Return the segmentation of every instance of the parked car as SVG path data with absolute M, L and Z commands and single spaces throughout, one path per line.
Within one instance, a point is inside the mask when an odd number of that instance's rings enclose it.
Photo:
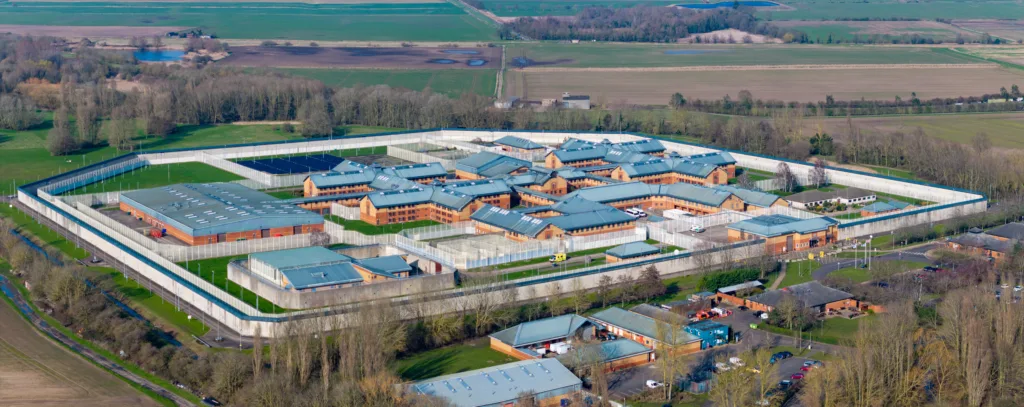
M 773 364 L 778 361 L 784 360 L 789 358 L 792 357 L 792 353 L 787 351 L 782 351 L 776 353 L 772 355 L 769 361 L 772 365 Z
M 789 389 L 792 385 L 794 383 L 790 380 L 786 379 L 780 381 L 778 386 L 780 390 L 785 391 Z
M 791 374 L 791 380 L 795 381 L 803 379 L 806 376 L 802 373 Z
M 719 362 L 714 365 L 715 371 L 719 371 L 719 372 L 723 371 L 727 371 L 731 369 L 729 365 L 723 362 Z
M 217 406 L 221 406 L 221 403 L 219 401 L 212 397 L 206 397 L 202 399 L 203 403 L 208 404 L 206 405 L 217 407 Z
M 706 229 L 703 227 L 699 225 L 695 225 L 691 226 L 690 230 L 695 233 L 703 233 Z
M 664 386 L 664 384 L 654 380 L 648 380 L 647 379 L 646 384 L 647 387 L 652 389 L 662 387 Z

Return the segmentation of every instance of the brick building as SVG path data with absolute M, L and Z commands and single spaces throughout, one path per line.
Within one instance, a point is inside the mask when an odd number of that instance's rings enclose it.
M 728 225 L 728 241 L 733 242 L 755 239 L 765 239 L 767 252 L 774 254 L 780 254 L 820 247 L 838 240 L 838 221 L 828 217 L 801 219 L 783 215 L 766 215 L 744 220 Z
M 234 183 L 212 183 L 208 184 L 178 184 L 162 187 L 121 193 L 119 209 L 147 223 L 164 235 L 170 236 L 189 245 L 198 245 L 310 233 L 323 231 L 323 218 L 319 215 L 291 204 L 281 203 L 279 199 Z
M 830 309 L 835 310 L 846 308 L 859 308 L 860 304 L 852 294 L 823 285 L 816 280 L 776 290 L 767 291 L 745 298 L 746 304 L 750 309 L 771 312 L 785 297 L 790 296 L 805 307 L 810 309 L 814 312 L 825 312 Z
M 493 143 L 499 146 L 502 151 L 521 153 L 526 153 L 543 152 L 546 148 L 542 145 L 527 139 L 511 136 L 504 136 L 494 141 Z
M 532 163 L 528 161 L 500 154 L 484 151 L 472 155 L 456 162 L 455 174 L 457 179 L 473 180 L 498 177 L 515 174 L 519 174 L 524 173 L 532 167 Z
M 666 347 L 668 352 L 673 355 L 682 355 L 701 351 L 701 339 L 683 330 L 680 325 L 673 325 L 638 313 L 621 309 L 622 308 L 613 307 L 594 314 L 591 319 L 604 327 L 606 331 L 619 337 L 630 339 L 653 349 L 658 349 Z
M 641 162 L 621 164 L 611 172 L 610 178 L 625 182 L 638 181 L 650 184 L 664 184 L 687 183 L 708 186 L 728 184 L 729 173 L 721 167 L 709 164 L 699 163 L 682 159 L 667 158 Z
M 401 223 L 420 220 L 432 220 L 443 223 L 451 223 L 468 220 L 473 212 L 486 205 L 490 205 L 505 208 L 511 207 L 511 188 L 502 180 L 480 180 L 478 181 L 466 181 L 408 189 L 373 192 L 364 197 L 360 202 L 360 219 L 374 225 Z
M 510 407 L 518 405 L 524 393 L 533 396 L 534 405 L 542 407 L 566 406 L 582 391 L 582 381 L 577 377 L 559 361 L 553 358 L 533 360 L 526 360 L 475 370 L 452 374 L 419 381 L 409 385 L 408 389 L 413 393 L 438 397 L 455 407 Z
M 438 163 L 427 163 L 385 167 L 369 166 L 351 161 L 344 161 L 333 169 L 332 172 L 311 175 L 303 181 L 304 196 L 311 197 L 329 195 L 347 194 L 357 192 L 367 192 L 376 189 L 371 184 L 379 178 L 385 180 L 395 178 L 427 185 L 437 182 L 442 182 L 447 178 L 448 172 Z
M 285 289 L 300 292 L 314 292 L 320 290 L 347 287 L 410 277 L 413 269 L 401 256 L 383 256 L 365 259 L 355 259 L 319 246 L 302 248 L 249 254 L 246 266 L 252 273 Z

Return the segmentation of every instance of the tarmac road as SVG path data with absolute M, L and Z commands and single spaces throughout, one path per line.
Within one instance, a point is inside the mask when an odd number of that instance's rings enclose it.
M 932 260 L 924 255 L 928 251 L 941 247 L 942 243 L 932 243 L 903 251 L 892 252 L 879 256 L 872 257 L 870 261 L 903 260 L 922 262 L 932 264 Z M 829 273 L 844 268 L 865 264 L 864 258 L 859 259 L 840 259 L 834 262 L 826 264 L 812 272 L 812 279 L 819 281 L 825 279 Z

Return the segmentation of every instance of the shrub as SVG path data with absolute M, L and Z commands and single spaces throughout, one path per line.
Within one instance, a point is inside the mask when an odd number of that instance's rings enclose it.
M 742 283 L 758 279 L 760 275 L 759 269 L 740 268 L 727 271 L 710 274 L 701 277 L 698 287 L 703 290 L 709 291 L 713 291 L 719 288 Z

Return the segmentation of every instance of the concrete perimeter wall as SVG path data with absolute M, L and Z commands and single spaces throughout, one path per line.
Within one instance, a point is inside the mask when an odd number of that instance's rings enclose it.
M 76 179 L 76 173 L 65 174 L 19 188 L 18 200 L 27 207 L 128 265 L 137 275 L 173 291 L 177 299 L 188 303 L 242 335 L 250 336 L 257 325 L 262 325 L 263 335 L 274 335 L 274 327 L 289 320 L 318 318 L 337 319 L 338 326 L 345 326 L 346 314 L 359 309 L 356 305 L 339 306 L 326 310 L 307 310 L 284 314 L 263 313 L 216 288 L 149 250 L 126 239 L 118 239 L 115 231 L 101 224 L 79 219 L 76 208 L 51 197 L 42 190 L 55 182 L 64 181 L 61 189 L 74 187 L 82 179 L 94 177 L 94 170 L 105 164 L 101 163 L 79 170 L 92 172 Z M 712 265 L 762 254 L 764 241 L 748 241 L 737 245 L 714 248 L 702 253 L 669 254 L 635 262 L 622 262 L 478 287 L 471 287 L 432 293 L 430 297 L 401 295 L 382 301 L 400 305 L 408 317 L 438 314 L 452 312 L 480 301 L 522 301 L 546 297 L 557 284 L 563 293 L 579 288 L 590 289 L 597 288 L 601 275 L 637 277 L 642 269 L 654 263 L 662 274 L 694 273 L 699 267 L 694 255 L 713 256 Z M 986 205 L 984 196 L 971 192 L 838 169 L 828 169 L 834 183 L 939 202 L 941 204 L 844 224 L 840 235 L 855 236 L 883 233 L 896 228 L 922 224 L 983 211 Z M 444 130 L 350 137 L 346 138 L 201 149 L 204 153 L 222 159 L 314 152 L 422 142 L 467 141 L 479 138 L 489 141 L 509 134 L 528 138 L 541 143 L 558 143 L 570 137 L 599 141 L 606 138 L 617 142 L 644 138 L 629 134 L 585 134 L 566 132 L 535 132 Z M 198 161 L 196 150 L 137 154 L 149 164 Z M 731 152 L 741 166 L 772 172 L 782 160 L 739 152 Z M 716 151 L 710 148 L 662 139 L 669 150 L 687 154 Z M 795 172 L 807 172 L 810 164 L 786 161 Z M 109 162 L 115 164 L 125 161 L 117 159 Z

